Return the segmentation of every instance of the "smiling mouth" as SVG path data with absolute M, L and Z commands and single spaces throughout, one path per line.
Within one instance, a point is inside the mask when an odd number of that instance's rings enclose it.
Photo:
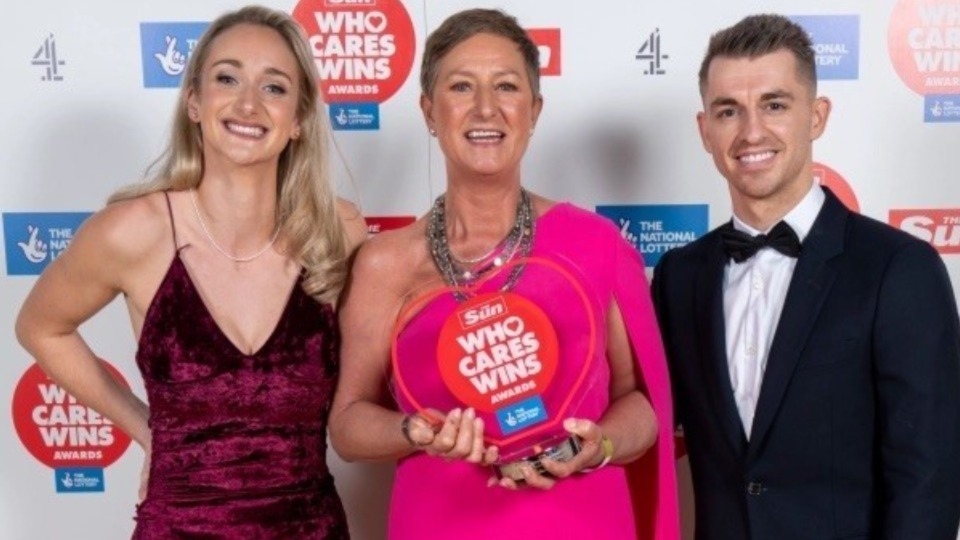
M 772 151 L 761 152 L 744 154 L 737 157 L 737 159 L 740 163 L 748 165 L 760 163 L 771 159 L 775 156 L 776 152 Z
M 235 123 L 236 122 L 226 121 L 224 125 L 228 131 L 234 134 L 239 135 L 244 137 L 261 138 L 264 136 L 267 130 L 265 128 L 258 126 L 252 126 Z
M 496 130 L 471 130 L 466 133 L 466 137 L 469 141 L 474 142 L 487 143 L 498 142 L 506 136 L 503 132 Z

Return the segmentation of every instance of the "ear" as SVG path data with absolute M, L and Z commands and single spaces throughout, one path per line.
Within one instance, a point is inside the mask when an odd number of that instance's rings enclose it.
M 296 118 L 294 121 L 292 130 L 291 131 L 291 139 L 296 140 L 300 138 L 301 134 L 301 124 L 299 118 Z
M 831 101 L 825 97 L 817 97 L 812 104 L 811 127 L 811 141 L 816 140 L 822 135 L 826 127 L 832 107 Z
M 542 110 L 544 101 L 542 95 L 537 95 L 534 101 L 533 105 L 532 124 L 531 128 L 535 127 L 538 121 L 539 116 Z
M 712 154 L 712 148 L 708 137 L 707 136 L 707 128 L 706 124 L 707 120 L 705 112 L 702 111 L 697 113 L 696 118 L 698 129 L 703 147 L 708 153 Z
M 436 123 L 433 117 L 432 112 L 433 102 L 426 94 L 421 94 L 420 101 L 420 107 L 426 124 L 429 130 L 433 133 L 436 131 Z
M 195 123 L 199 123 L 200 119 L 199 106 L 199 100 L 195 88 L 192 86 L 186 90 L 187 96 L 186 105 L 188 118 Z

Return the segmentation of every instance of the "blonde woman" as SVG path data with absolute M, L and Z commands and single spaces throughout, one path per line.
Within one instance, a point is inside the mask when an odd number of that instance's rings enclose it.
M 366 231 L 357 210 L 333 196 L 325 164 L 325 128 L 313 59 L 298 25 L 286 14 L 260 7 L 247 7 L 215 19 L 195 48 L 186 71 L 174 117 L 171 140 L 153 181 L 120 192 L 80 230 L 69 249 L 43 272 L 16 321 L 18 338 L 52 379 L 128 433 L 147 453 L 135 538 L 208 537 L 265 538 L 347 538 L 344 512 L 325 462 L 325 425 L 338 368 L 339 333 L 333 308 L 345 280 L 347 258 Z M 139 345 L 136 360 L 144 379 L 149 406 L 110 379 L 76 329 L 119 294 L 124 296 Z

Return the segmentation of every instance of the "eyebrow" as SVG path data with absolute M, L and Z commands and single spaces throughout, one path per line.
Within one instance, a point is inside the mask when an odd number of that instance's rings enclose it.
M 293 79 L 291 76 L 282 70 L 272 67 L 265 68 L 265 73 L 269 75 L 281 76 L 281 77 L 285 78 L 292 83 Z M 212 64 L 211 67 L 215 67 L 221 64 L 225 64 L 234 67 L 238 69 L 242 67 L 242 63 L 240 61 L 233 59 L 222 59 Z
M 445 79 L 446 78 L 457 76 L 473 77 L 476 76 L 475 72 L 471 70 L 467 69 L 463 69 L 459 70 L 452 71 L 446 75 Z M 513 75 L 518 76 L 522 73 L 514 69 L 503 69 L 505 70 L 500 70 L 493 73 L 494 76 Z
M 760 102 L 767 102 L 780 99 L 793 100 L 795 99 L 794 94 L 788 91 L 779 89 L 763 93 L 760 98 Z M 729 106 L 735 106 L 739 104 L 737 100 L 731 97 L 722 96 L 711 101 L 710 108 Z

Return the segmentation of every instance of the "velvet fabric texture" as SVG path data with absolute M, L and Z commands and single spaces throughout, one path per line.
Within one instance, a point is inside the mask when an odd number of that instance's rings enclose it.
M 220 329 L 194 285 L 178 251 L 146 314 L 137 355 L 149 400 L 152 453 L 147 496 L 137 508 L 135 539 L 201 538 L 206 539 L 336 539 L 348 537 L 345 515 L 326 464 L 326 423 L 338 373 L 339 333 L 335 314 L 331 306 L 318 303 L 303 291 L 299 279 L 267 343 L 252 355 L 242 353 Z

